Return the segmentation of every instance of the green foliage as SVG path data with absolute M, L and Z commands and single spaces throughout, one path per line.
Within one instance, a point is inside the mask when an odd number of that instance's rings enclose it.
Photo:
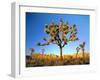
M 80 44 L 80 48 L 84 49 L 85 48 L 85 44 L 87 43 L 83 42 L 84 43 Z
M 30 48 L 30 50 L 32 53 L 36 51 L 32 48 Z
M 77 54 L 79 52 L 80 48 L 78 47 L 76 48 Z
M 65 23 L 67 24 L 64 24 L 62 18 L 60 20 L 60 25 L 57 24 L 59 23 L 54 24 L 54 22 L 51 22 L 48 26 L 48 24 L 45 25 L 45 29 L 44 30 L 49 36 L 49 37 L 47 40 L 44 36 L 42 39 L 46 42 L 44 43 L 38 43 L 39 46 L 45 46 L 50 44 L 50 43 L 54 44 L 58 44 L 56 45 L 63 47 L 66 45 L 68 45 L 66 44 L 70 41 L 75 41 L 80 39 L 76 37 L 77 31 L 76 24 L 73 24 L 72 27 L 70 27 L 68 22 Z M 69 37 L 67 36 L 69 33 L 70 36 Z

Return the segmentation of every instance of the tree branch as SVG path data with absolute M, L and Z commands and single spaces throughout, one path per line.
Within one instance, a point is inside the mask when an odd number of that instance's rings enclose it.
M 62 47 L 64 47 L 66 44 L 67 46 L 67 42 L 65 45 L 64 43 Z

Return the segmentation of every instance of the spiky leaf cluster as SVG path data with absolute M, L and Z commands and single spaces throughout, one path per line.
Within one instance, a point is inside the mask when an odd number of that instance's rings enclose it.
M 80 48 L 78 47 L 77 46 L 76 51 L 79 52 Z
M 81 45 L 80 43 L 80 47 L 83 51 L 85 47 L 85 43 L 84 41 Z
M 60 21 L 60 25 L 56 24 L 58 23 L 54 24 L 54 22 L 51 22 L 48 26 L 48 24 L 45 25 L 45 29 L 44 30 L 46 33 L 47 35 L 48 33 L 49 37 L 47 40 L 44 36 L 42 39 L 46 42 L 44 44 L 40 43 L 38 43 L 39 46 L 43 46 L 48 45 L 51 43 L 53 44 L 57 44 L 58 46 L 63 47 L 70 41 L 74 41 L 79 40 L 76 36 L 77 32 L 77 29 L 75 24 L 70 27 L 69 23 L 67 22 L 64 24 L 61 18 Z M 68 35 L 69 33 L 69 37 Z

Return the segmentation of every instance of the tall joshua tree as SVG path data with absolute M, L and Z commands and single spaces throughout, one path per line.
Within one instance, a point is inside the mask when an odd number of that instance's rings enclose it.
M 85 43 L 84 41 L 81 45 L 80 43 L 80 48 L 82 49 L 83 59 L 83 63 L 85 63 L 85 52 L 84 54 L 85 48 Z
M 63 47 L 66 45 L 67 45 L 68 42 L 73 41 L 80 40 L 76 37 L 77 31 L 77 29 L 75 24 L 74 24 L 70 27 L 67 21 L 65 24 L 64 24 L 62 20 L 62 17 L 60 20 L 60 25 L 56 24 L 58 23 L 54 24 L 54 22 L 51 22 L 48 26 L 48 24 L 45 25 L 45 29 L 44 29 L 47 35 L 48 33 L 49 37 L 47 40 L 44 36 L 42 39 L 46 42 L 44 43 L 40 43 L 39 41 L 38 45 L 41 46 L 45 46 L 50 44 L 50 43 L 58 45 L 60 49 L 60 59 L 63 60 L 62 51 Z
M 76 58 L 77 60 L 77 56 L 79 52 L 80 48 L 78 46 L 76 49 L 77 53 L 76 54 Z

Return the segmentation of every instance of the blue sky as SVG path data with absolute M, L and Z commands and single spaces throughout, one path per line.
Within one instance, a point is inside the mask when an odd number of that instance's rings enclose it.
M 50 23 L 52 20 L 55 24 L 57 21 L 58 25 L 61 17 L 62 18 L 64 23 L 66 23 L 68 21 L 70 26 L 72 26 L 74 24 L 78 25 L 77 26 L 78 31 L 77 38 L 78 36 L 80 40 L 75 42 L 69 42 L 68 45 L 66 45 L 63 49 L 63 54 L 71 54 L 76 52 L 76 47 L 81 43 L 84 41 L 86 42 L 86 45 L 85 50 L 89 52 L 90 46 L 89 41 L 90 35 L 89 37 L 90 33 L 89 35 L 90 32 L 89 29 L 90 31 L 89 27 L 90 29 L 89 25 L 90 27 L 89 23 L 90 19 L 89 15 L 85 15 L 73 14 L 62 14 L 46 13 L 40 13 L 26 12 L 26 55 L 29 55 L 29 50 L 30 48 L 34 48 L 36 53 L 41 53 L 41 49 L 44 48 L 45 50 L 45 54 L 48 53 L 55 53 L 59 55 L 60 51 L 58 46 L 54 44 L 50 44 L 49 46 L 37 46 L 38 41 L 39 42 L 43 42 L 42 37 L 47 37 L 48 39 L 49 35 L 48 35 L 44 32 L 45 24 L 50 24 Z

